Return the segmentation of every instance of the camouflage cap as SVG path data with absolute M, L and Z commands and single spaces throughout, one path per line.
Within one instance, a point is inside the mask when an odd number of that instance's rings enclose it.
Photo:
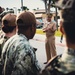
M 5 15 L 2 19 L 2 27 L 7 26 L 16 26 L 16 15 L 12 13 L 9 13 Z
M 55 6 L 61 9 L 67 9 L 72 8 L 70 9 L 75 9 L 75 0 L 58 0 L 57 2 L 56 0 Z
M 16 21 L 17 19 L 17 25 L 20 26 L 29 26 L 33 24 L 36 24 L 36 20 L 34 14 L 31 12 L 22 11 L 19 15 L 18 14 Z

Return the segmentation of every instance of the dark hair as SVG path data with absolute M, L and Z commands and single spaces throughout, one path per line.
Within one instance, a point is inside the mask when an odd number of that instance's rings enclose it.
M 63 21 L 63 25 L 66 35 L 68 39 L 71 43 L 75 43 L 75 32 L 74 34 L 75 30 L 75 10 L 71 9 L 66 9 L 62 10 L 62 15 Z
M 5 26 L 3 27 L 2 28 L 3 32 L 6 33 L 12 32 L 14 29 L 15 28 L 17 27 L 15 26 Z
M 2 29 L 4 33 L 7 33 L 11 32 L 15 29 L 13 28 L 16 28 L 16 26 L 8 26 L 8 22 L 9 21 L 5 20 L 3 22 L 4 27 L 3 25 Z
M 52 17 L 53 15 L 54 14 L 51 13 L 47 14 L 47 17 Z

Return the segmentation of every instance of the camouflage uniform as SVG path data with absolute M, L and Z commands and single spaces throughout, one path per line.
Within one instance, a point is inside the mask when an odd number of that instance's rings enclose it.
M 4 75 L 35 75 L 34 71 L 35 73 L 37 68 L 38 71 L 40 71 L 40 67 L 36 58 L 35 52 L 33 48 L 34 47 L 31 47 L 29 43 L 27 38 L 22 34 L 17 35 L 16 33 L 16 35 L 10 38 L 5 44 L 3 48 L 2 55 L 3 64 L 5 62 L 4 66 L 4 70 L 3 71 Z M 6 54 L 6 59 L 5 56 L 5 52 Z
M 71 49 L 68 49 L 61 55 L 56 56 L 48 62 L 47 66 L 45 68 L 42 72 L 42 73 L 39 74 L 41 75 L 70 75 L 68 74 L 73 75 L 72 72 L 74 72 L 75 74 L 75 50 L 70 48 Z
M 7 41 L 7 38 L 6 38 L 4 33 L 1 29 L 0 32 L 0 75 L 2 75 L 2 70 L 3 66 L 1 65 L 3 65 L 1 61 L 1 56 L 4 43 Z
M 1 59 L 1 54 L 4 43 L 9 39 L 5 36 L 5 34 L 1 29 L 0 34 L 0 57 Z
M 1 52 L 4 44 L 8 39 L 16 33 L 15 29 L 14 31 L 16 24 L 15 20 L 16 22 L 16 15 L 9 13 L 5 15 L 4 15 L 1 20 L 1 21 L 0 25 L 1 23 L 0 27 L 1 25 L 0 36 L 0 55 L 1 57 Z M 15 33 L 12 32 L 15 31 Z M 5 22 L 6 21 L 8 22 Z M 13 27 L 14 27 L 14 28 L 13 29 Z M 11 29 L 10 30 L 10 28 L 11 28 Z

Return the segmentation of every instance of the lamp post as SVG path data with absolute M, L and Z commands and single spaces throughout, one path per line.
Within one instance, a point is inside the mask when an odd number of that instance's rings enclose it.
M 21 0 L 21 8 L 23 12 L 23 0 Z

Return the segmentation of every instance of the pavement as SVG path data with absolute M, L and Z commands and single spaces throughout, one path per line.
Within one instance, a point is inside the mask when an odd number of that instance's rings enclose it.
M 42 63 L 46 62 L 47 59 L 46 58 L 45 43 L 45 40 L 46 36 L 44 35 L 38 34 L 37 33 L 31 41 L 30 39 L 30 43 L 33 47 L 37 48 L 36 55 L 38 60 L 40 64 L 42 69 L 45 67 L 45 64 Z M 57 55 L 62 54 L 64 50 L 66 45 L 65 44 L 65 39 L 64 37 L 62 43 L 60 43 L 60 37 L 55 37 L 55 40 L 56 44 L 55 42 L 56 47 Z
M 45 41 L 46 36 L 45 35 L 37 34 L 36 34 L 33 39 L 34 40 L 42 42 L 46 42 Z M 57 45 L 58 45 L 62 47 L 63 47 L 67 46 L 65 45 L 66 43 L 65 44 L 65 39 L 64 37 L 61 44 L 60 39 L 60 37 L 55 37 L 56 46 Z

